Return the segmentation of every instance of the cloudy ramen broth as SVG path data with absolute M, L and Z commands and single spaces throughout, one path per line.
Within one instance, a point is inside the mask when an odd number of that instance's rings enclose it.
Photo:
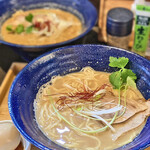
M 17 44 L 26 45 L 40 45 L 53 44 L 69 40 L 74 38 L 81 34 L 82 30 L 82 24 L 79 18 L 69 12 L 58 9 L 35 9 L 31 10 L 25 11 L 20 10 L 15 13 L 9 18 L 4 22 L 1 28 L 1 33 L 2 39 L 8 42 Z
M 100 117 L 104 119 L 110 123 L 110 118 L 113 118 L 115 113 L 109 113 L 107 114 L 101 111 L 101 115 L 97 117 L 93 115 L 86 115 L 88 111 L 93 111 L 107 110 L 111 108 L 118 108 L 118 91 L 113 89 L 109 81 L 109 73 L 102 72 L 96 71 L 89 67 L 85 67 L 82 71 L 61 76 L 54 77 L 51 81 L 42 86 L 38 92 L 36 98 L 34 102 L 35 116 L 38 125 L 41 131 L 50 139 L 56 143 L 66 148 L 78 150 L 87 150 L 114 149 L 119 147 L 132 141 L 141 131 L 145 124 L 147 113 L 148 108 L 146 103 L 143 97 L 140 92 L 136 89 L 128 88 L 126 93 L 127 101 L 125 105 L 124 98 L 124 92 L 121 93 L 121 109 L 118 114 L 122 117 L 116 117 L 111 127 L 106 126 L 105 122 L 100 119 Z M 106 129 L 103 131 L 97 132 L 97 130 L 104 128 Z M 126 111 L 122 114 L 122 110 L 126 106 Z M 68 124 L 69 121 L 72 125 Z

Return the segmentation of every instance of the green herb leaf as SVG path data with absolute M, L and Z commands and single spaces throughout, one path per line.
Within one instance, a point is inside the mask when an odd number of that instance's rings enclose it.
M 32 32 L 34 27 L 32 26 L 30 26 L 26 28 L 26 33 L 31 33 Z
M 110 57 L 109 60 L 110 61 L 109 66 L 114 67 L 120 68 L 120 70 L 113 73 L 109 76 L 110 83 L 112 84 L 115 89 L 119 89 L 128 84 L 128 82 L 127 84 L 128 81 L 131 86 L 131 83 L 129 82 L 133 82 L 132 83 L 132 86 L 137 78 L 135 73 L 133 73 L 131 69 L 128 69 L 124 68 L 127 64 L 129 61 L 129 59 L 124 57 L 117 58 L 115 57 Z M 131 77 L 132 81 L 130 81 L 130 79 Z M 126 80 L 128 79 L 129 81 Z M 135 85 L 134 86 L 135 88 Z
M 16 27 L 15 32 L 19 34 L 23 32 L 24 32 L 24 26 L 21 24 L 20 24 Z
M 129 60 L 128 58 L 122 57 L 118 58 L 110 56 L 109 59 L 110 63 L 109 64 L 110 67 L 113 67 L 122 68 L 126 66 Z
M 110 82 L 113 86 L 116 90 L 117 89 L 121 88 L 122 83 L 121 76 L 121 72 L 119 71 L 112 73 L 109 77 Z
M 134 80 L 136 80 L 137 79 L 136 74 L 132 72 L 133 71 L 129 69 L 125 69 L 125 67 L 121 73 L 121 76 L 123 83 L 127 83 L 127 78 L 129 77 L 133 79 Z
M 14 32 L 12 28 L 12 25 L 8 25 L 6 28 L 8 31 L 13 32 Z
M 26 21 L 31 22 L 32 22 L 33 19 L 33 15 L 30 13 L 29 15 L 25 17 Z
M 136 85 L 135 81 L 133 79 L 133 77 L 132 79 L 129 75 L 127 78 L 127 86 L 128 86 L 132 87 L 136 89 L 137 88 Z

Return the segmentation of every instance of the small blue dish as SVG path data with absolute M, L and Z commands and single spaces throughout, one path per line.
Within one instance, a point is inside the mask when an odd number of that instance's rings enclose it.
M 150 62 L 144 58 L 134 53 L 113 47 L 97 45 L 77 45 L 75 46 L 69 46 L 56 49 L 41 56 L 35 59 L 31 62 L 18 74 L 11 87 L 9 94 L 9 99 L 8 104 L 10 115 L 15 125 L 22 135 L 30 142 L 41 149 L 49 150 L 47 149 L 65 150 L 65 148 L 61 147 L 54 143 L 45 136 L 39 129 L 34 119 L 33 102 L 40 87 L 42 85 L 50 80 L 52 76 L 60 75 L 64 75 L 69 73 L 79 71 L 86 66 L 90 66 L 96 70 L 100 71 L 111 72 L 116 70 L 108 66 L 109 62 L 109 56 L 120 57 L 125 56 L 123 57 L 128 57 L 130 61 L 129 66 L 137 75 L 137 86 L 143 95 L 146 99 L 150 98 Z M 131 150 L 144 149 L 150 145 L 150 118 L 148 118 L 147 122 L 144 128 L 140 134 L 130 143 L 118 149 L 119 150 L 129 149 Z
M 38 46 L 27 46 L 23 45 L 15 44 L 10 43 L 3 40 L 1 36 L 0 41 L 0 43 L 4 44 L 10 47 L 21 56 L 24 60 L 29 61 L 49 50 L 56 48 L 63 45 L 68 44 L 86 35 L 92 28 L 95 24 L 97 20 L 97 11 L 96 9 L 89 0 L 0 0 L 0 26 L 2 25 L 4 21 L 8 18 L 15 12 L 18 10 L 26 10 L 40 8 L 52 8 L 61 9 L 69 12 L 77 16 L 81 21 L 83 25 L 83 29 L 81 34 L 78 36 L 70 40 L 59 43 L 46 45 Z

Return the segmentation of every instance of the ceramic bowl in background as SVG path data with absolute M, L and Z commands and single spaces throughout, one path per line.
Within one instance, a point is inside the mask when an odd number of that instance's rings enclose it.
M 97 11 L 96 9 L 89 0 L 0 0 L 0 26 L 2 25 L 4 21 L 8 18 L 15 12 L 18 10 L 27 10 L 41 8 L 56 8 L 64 10 L 69 12 L 73 14 L 79 18 L 82 23 L 83 27 L 82 31 L 80 35 L 72 39 L 59 43 L 46 45 L 36 46 L 27 46 L 16 44 L 14 44 L 4 41 L 1 36 L 0 41 L 0 43 L 4 44 L 10 47 L 21 56 L 24 60 L 29 61 L 30 61 L 34 58 L 42 54 L 46 51 L 50 51 L 50 50 L 66 44 L 68 44 L 86 35 L 92 28 L 95 24 L 97 20 Z

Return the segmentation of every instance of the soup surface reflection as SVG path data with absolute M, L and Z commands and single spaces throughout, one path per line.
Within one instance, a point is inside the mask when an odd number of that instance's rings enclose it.
M 82 71 L 61 76 L 54 77 L 51 81 L 42 86 L 37 94 L 35 101 L 34 100 L 35 117 L 39 127 L 44 134 L 50 139 L 56 143 L 66 148 L 77 150 L 111 150 L 122 146 L 132 141 L 141 131 L 145 124 L 147 116 L 150 114 L 148 108 L 149 102 L 146 102 L 140 92 L 136 89 L 128 88 L 126 92 L 121 91 L 121 104 L 118 103 L 118 90 L 113 89 L 109 81 L 109 73 L 102 72 L 96 71 L 89 67 L 85 67 Z

